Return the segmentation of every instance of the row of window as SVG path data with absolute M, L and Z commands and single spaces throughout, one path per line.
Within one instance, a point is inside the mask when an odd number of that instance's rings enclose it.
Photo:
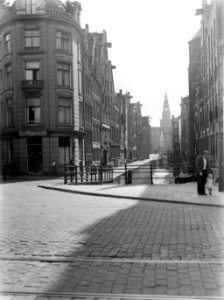
M 24 48 L 28 50 L 38 50 L 40 47 L 40 37 L 41 39 L 40 31 L 37 29 L 29 29 L 24 31 Z M 56 50 L 59 50 L 69 54 L 71 53 L 71 36 L 69 33 L 62 31 L 56 31 L 56 42 L 55 44 Z M 7 55 L 11 53 L 12 51 L 12 36 L 10 32 L 6 34 L 5 34 L 3 38 L 3 41 L 0 41 L 0 56 Z M 81 63 L 81 47 L 80 43 L 78 43 L 77 56 L 78 62 Z
M 119 128 L 116 128 L 111 126 L 111 131 L 110 135 L 112 140 L 116 143 L 119 143 L 120 141 L 120 132 Z
M 58 86 L 66 88 L 71 88 L 72 86 L 71 73 L 71 64 L 63 62 L 58 62 L 57 65 L 57 82 Z M 25 80 L 39 80 L 41 79 L 40 70 L 40 62 L 38 61 L 27 61 L 25 62 L 24 63 L 24 70 Z M 4 91 L 3 90 L 3 85 L 5 89 L 11 89 L 13 85 L 12 76 L 12 65 L 10 64 L 6 64 L 4 68 L 4 76 L 3 77 L 3 72 L 1 69 L 0 72 L 0 92 Z M 81 70 L 79 70 L 78 77 L 78 83 L 79 94 L 82 94 L 82 74 Z
M 218 108 L 217 104 L 214 108 L 210 107 L 210 110 L 208 105 L 206 105 L 199 113 L 195 115 L 195 125 L 196 127 L 200 126 L 205 126 L 214 121 L 218 119 Z
M 208 149 L 212 156 L 217 157 L 218 157 L 218 133 L 215 133 L 215 134 L 207 136 L 202 138 L 202 137 L 197 136 L 196 139 L 195 144 L 196 142 L 195 148 L 198 149 L 202 147 L 204 148 L 202 149 Z
M 26 123 L 29 124 L 37 124 L 41 123 L 41 99 L 37 97 L 35 98 L 26 98 Z M 59 98 L 58 99 L 58 123 L 61 124 L 71 124 L 72 116 L 72 102 L 70 98 L 65 98 L 61 97 Z M 6 125 L 8 126 L 12 126 L 13 124 L 13 112 L 12 99 L 10 98 L 6 100 L 5 105 Z M 2 121 L 3 119 L 3 114 L 4 110 L 2 106 Z

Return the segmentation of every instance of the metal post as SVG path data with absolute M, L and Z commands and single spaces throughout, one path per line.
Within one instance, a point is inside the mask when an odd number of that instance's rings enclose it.
M 78 181 L 78 177 L 77 166 L 75 166 L 75 171 L 74 169 L 75 173 L 75 183 L 77 186 Z
M 100 166 L 99 169 L 100 183 L 101 184 L 102 184 L 103 178 L 102 166 Z
M 73 168 L 69 168 L 70 174 L 70 183 L 74 182 L 73 181 L 74 172 Z
M 152 186 L 153 184 L 153 167 L 151 163 L 150 165 L 150 180 Z
M 64 184 L 67 184 L 67 169 L 65 164 L 64 167 Z
M 125 184 L 129 183 L 128 182 L 128 180 L 127 175 L 128 177 L 127 170 L 127 163 L 125 159 Z
M 86 182 L 88 182 L 88 173 L 89 169 L 86 165 L 85 169 L 86 171 Z

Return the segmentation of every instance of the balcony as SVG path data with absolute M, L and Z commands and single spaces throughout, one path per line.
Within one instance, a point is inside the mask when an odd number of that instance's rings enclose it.
M 43 89 L 44 85 L 42 80 L 23 80 L 25 81 L 21 81 L 21 89 L 27 93 L 37 93 L 41 91 Z

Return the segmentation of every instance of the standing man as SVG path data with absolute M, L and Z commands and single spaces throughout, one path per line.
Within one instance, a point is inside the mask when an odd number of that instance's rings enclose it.
M 208 172 L 210 171 L 210 163 L 208 157 L 209 152 L 206 150 L 204 150 L 202 155 L 197 156 L 195 165 L 196 169 L 197 181 L 197 189 L 198 195 L 206 195 L 205 190 L 205 186 Z
M 75 165 L 73 159 L 71 158 L 69 162 L 69 166 L 70 176 L 70 181 L 72 184 L 73 180 L 75 168 Z M 76 175 L 77 177 L 77 174 Z

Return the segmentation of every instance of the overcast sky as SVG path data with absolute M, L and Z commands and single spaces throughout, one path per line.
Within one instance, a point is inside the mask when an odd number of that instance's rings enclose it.
M 88 23 L 90 32 L 106 30 L 108 41 L 112 43 L 112 48 L 109 49 L 109 58 L 116 67 L 113 72 L 116 92 L 122 89 L 124 93 L 129 91 L 133 97 L 132 102 L 140 101 L 143 105 L 142 110 L 143 115 L 149 115 L 151 118 L 151 126 L 159 126 L 159 121 L 162 116 L 162 112 L 164 96 L 167 92 L 171 112 L 176 118 L 180 113 L 180 105 L 181 97 L 188 95 L 188 72 L 189 60 L 188 43 L 200 28 L 200 16 L 195 16 L 196 9 L 201 7 L 202 0 L 140 0 L 136 1 L 132 0 L 80 0 L 82 8 L 81 21 L 82 28 Z

